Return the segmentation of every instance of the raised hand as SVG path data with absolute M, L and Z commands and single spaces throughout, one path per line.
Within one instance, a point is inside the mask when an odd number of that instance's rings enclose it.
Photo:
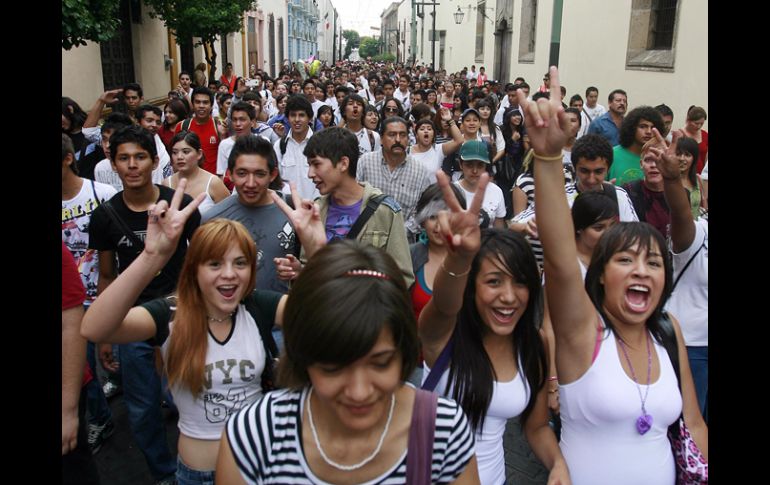
M 441 231 L 448 243 L 448 249 L 450 253 L 468 256 L 474 256 L 478 251 L 481 243 L 480 238 L 479 215 L 487 186 L 489 182 L 489 175 L 485 172 L 480 178 L 478 187 L 467 210 L 463 210 L 450 187 L 450 181 L 448 177 L 443 171 L 439 170 L 436 174 L 438 183 L 442 191 L 443 197 L 450 211 L 440 211 L 438 217 Z
M 450 121 L 452 119 L 452 115 L 450 111 L 446 108 L 442 107 L 439 112 L 440 112 L 440 116 L 441 118 L 445 123 Z
M 284 124 L 280 122 L 275 122 L 272 128 L 275 133 L 280 137 L 283 137 L 286 133 L 285 125 Z
M 99 98 L 102 102 L 108 105 L 116 103 L 118 101 L 118 97 L 122 91 L 122 89 L 114 89 L 116 90 L 105 91 Z
M 170 205 L 164 200 L 150 206 L 148 213 L 148 221 L 144 252 L 153 256 L 170 257 L 176 249 L 179 240 L 184 229 L 185 224 L 191 215 L 206 197 L 206 193 L 201 193 L 183 209 L 179 210 L 187 183 L 187 179 L 182 178 L 179 182 Z
M 523 91 L 517 89 L 517 96 L 520 108 L 526 113 L 526 127 L 530 143 L 536 154 L 548 158 L 560 157 L 562 149 L 565 145 L 568 138 L 567 129 L 567 122 L 564 112 L 558 74 L 558 69 L 554 66 L 550 66 L 550 99 L 541 98 L 534 102 L 528 101 Z
M 666 144 L 665 140 L 657 129 L 653 128 L 654 137 L 658 142 L 656 146 L 652 146 L 648 149 L 656 155 L 656 163 L 657 167 L 664 179 L 680 179 L 680 165 L 679 160 L 676 154 L 676 148 L 679 139 L 685 136 L 682 130 L 676 130 L 672 132 L 672 141 L 670 145 Z
M 276 267 L 276 273 L 279 279 L 283 281 L 290 281 L 296 278 L 301 270 L 301 262 L 292 254 L 287 254 L 285 258 L 274 258 L 274 263 Z
M 282 197 L 272 190 L 270 194 L 273 200 L 284 213 L 290 221 L 304 248 L 308 258 L 327 243 L 325 227 L 320 217 L 320 209 L 310 200 L 301 198 L 294 183 L 290 181 L 292 200 L 295 208 L 293 209 L 284 201 Z

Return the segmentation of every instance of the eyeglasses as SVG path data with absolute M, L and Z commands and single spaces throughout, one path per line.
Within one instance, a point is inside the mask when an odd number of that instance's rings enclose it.
M 398 109 L 395 107 L 386 107 L 384 110 L 384 111 L 389 112 L 398 112 Z

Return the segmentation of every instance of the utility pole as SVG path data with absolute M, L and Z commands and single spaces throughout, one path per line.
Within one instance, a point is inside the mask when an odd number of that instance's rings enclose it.
M 412 65 L 414 66 L 416 58 L 416 4 L 416 0 L 411 0 L 412 6 L 411 11 L 412 15 L 411 24 L 411 32 L 410 47 L 411 51 Z
M 414 19 L 415 11 L 414 6 L 423 5 L 421 6 L 429 5 L 433 5 L 432 22 L 432 33 L 431 37 L 432 59 L 431 68 L 435 71 L 435 56 L 436 26 L 436 6 L 441 4 L 434 2 L 417 2 L 413 0 L 413 9 L 412 11 Z M 416 37 L 416 22 L 413 31 Z M 413 52 L 416 50 L 413 46 Z

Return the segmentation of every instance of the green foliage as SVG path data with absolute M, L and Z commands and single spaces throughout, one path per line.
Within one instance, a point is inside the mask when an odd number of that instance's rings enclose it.
M 379 39 L 372 37 L 363 37 L 361 41 L 359 48 L 359 54 L 363 60 L 368 57 L 373 57 L 379 54 L 380 48 L 380 43 Z
M 390 53 L 383 53 L 385 54 L 380 54 L 376 56 L 372 57 L 372 60 L 376 62 L 394 62 L 396 61 L 396 57 L 394 54 Z
M 62 0 L 62 49 L 69 50 L 80 45 L 85 45 L 86 41 L 101 42 L 107 41 L 114 36 L 120 24 L 118 18 L 119 0 Z
M 206 54 L 206 59 L 209 66 L 209 75 L 211 80 L 216 80 L 216 59 L 217 55 L 213 43 L 222 34 L 242 31 L 244 11 L 252 9 L 255 4 L 254 0 L 143 0 L 152 8 L 148 15 L 154 18 L 160 18 L 168 28 L 174 32 L 177 44 L 181 44 L 194 37 L 201 38 L 195 45 L 207 45 Z
M 345 48 L 344 57 L 348 58 L 353 48 L 359 47 L 360 43 L 360 36 L 356 31 L 352 30 L 343 30 L 342 35 L 347 41 L 346 47 Z

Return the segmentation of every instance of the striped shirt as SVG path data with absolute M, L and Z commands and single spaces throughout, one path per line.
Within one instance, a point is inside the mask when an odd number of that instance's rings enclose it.
M 241 410 L 228 421 L 226 429 L 228 441 L 243 479 L 248 483 L 300 484 L 314 484 L 325 483 L 312 472 L 302 451 L 301 438 L 301 418 L 309 387 L 300 392 L 285 389 L 268 393 L 260 400 Z M 431 483 L 451 483 L 462 473 L 475 453 L 474 440 L 470 425 L 462 410 L 454 401 L 439 396 L 437 409 L 435 434 L 431 470 Z M 393 485 L 406 483 L 406 449 L 397 464 L 384 474 L 367 482 L 368 485 Z
M 403 162 L 395 168 L 392 172 L 383 155 L 382 149 L 362 155 L 359 159 L 357 169 L 357 181 L 366 182 L 379 189 L 385 194 L 393 196 L 402 208 L 406 227 L 413 232 L 419 232 L 419 228 L 414 225 L 414 218 L 417 202 L 424 191 L 431 183 L 429 171 L 409 154 Z

